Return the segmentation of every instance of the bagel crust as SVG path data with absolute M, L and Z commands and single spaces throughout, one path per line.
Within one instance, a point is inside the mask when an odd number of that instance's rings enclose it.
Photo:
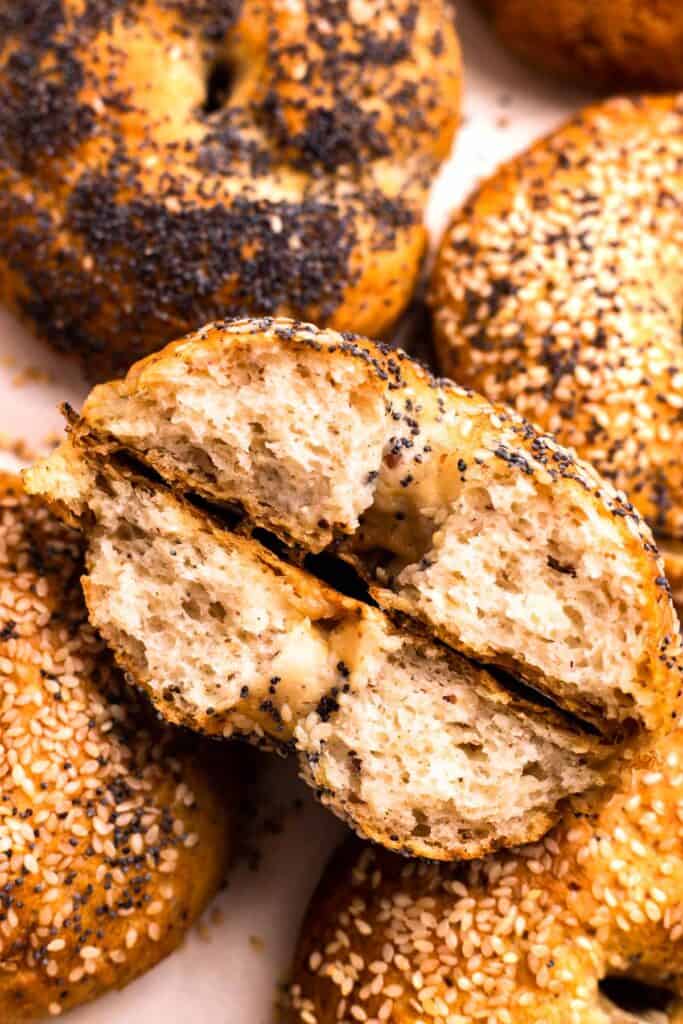
M 0 925 L 0 1020 L 5 1024 L 57 1015 L 112 988 L 119 988 L 150 968 L 177 947 L 222 880 L 226 865 L 228 834 L 225 803 L 186 740 L 156 722 L 146 706 L 126 686 L 87 620 L 79 579 L 82 568 L 82 544 L 79 535 L 59 522 L 39 500 L 26 497 L 18 478 L 0 476 L 0 807 L 0 886 L 3 892 Z
M 581 83 L 621 89 L 629 87 L 679 88 L 683 86 L 683 9 L 677 0 L 524 0 L 480 0 L 491 15 L 495 28 L 504 43 L 525 60 L 541 69 Z
M 218 735 L 239 732 L 290 747 L 302 758 L 303 774 L 330 806 L 364 835 L 403 852 L 441 859 L 472 856 L 540 835 L 548 828 L 565 796 L 608 783 L 625 756 L 654 732 L 668 732 L 680 710 L 679 628 L 650 531 L 635 511 L 585 464 L 510 411 L 433 377 L 404 354 L 362 338 L 283 319 L 257 319 L 213 323 L 134 366 L 125 379 L 93 388 L 80 416 L 70 412 L 69 437 L 46 461 L 27 472 L 28 486 L 81 526 L 88 538 L 85 589 L 91 620 L 165 717 Z M 550 698 L 539 706 L 524 683 Z M 572 727 L 556 708 L 579 717 Z
M 410 357 L 357 335 L 342 334 L 289 320 L 264 318 L 227 321 L 209 325 L 136 364 L 124 379 L 95 387 L 69 430 L 77 448 L 108 453 L 127 451 L 175 487 L 218 504 L 239 503 L 250 525 L 274 532 L 297 559 L 302 552 L 333 554 L 349 562 L 367 582 L 380 606 L 418 618 L 442 640 L 478 660 L 502 666 L 607 733 L 610 721 L 633 717 L 652 728 L 666 727 L 678 697 L 680 669 L 670 672 L 678 653 L 677 622 L 651 532 L 624 495 L 613 490 L 591 467 L 512 412 L 431 375 Z M 625 622 L 631 603 L 638 608 L 636 633 L 628 640 L 630 667 L 621 667 L 619 685 L 632 695 L 620 710 L 605 703 L 592 715 L 589 694 L 565 685 L 580 661 L 578 649 L 597 632 L 583 622 L 582 636 L 571 634 L 567 664 L 552 671 L 526 647 L 536 633 L 546 638 L 551 598 L 556 588 L 570 604 L 573 585 L 595 602 L 596 581 L 623 572 L 631 579 L 619 597 L 607 596 L 598 617 L 611 616 L 619 602 L 619 619 Z M 544 545 L 540 564 L 526 578 L 519 549 L 497 573 L 518 579 L 487 578 L 482 564 L 451 564 L 476 549 L 470 532 L 496 522 L 496 512 L 505 507 L 513 522 L 543 499 L 550 501 L 549 518 L 565 523 L 571 542 L 583 526 L 589 551 L 584 569 L 573 565 L 580 553 L 551 531 L 542 540 L 546 519 L 504 537 L 492 533 L 490 545 Z M 460 628 L 468 592 L 452 589 L 469 569 L 468 587 L 486 601 L 488 590 L 497 591 L 505 608 L 489 607 L 487 630 Z M 29 486 L 54 499 L 78 472 L 56 452 L 54 480 L 49 459 L 29 473 Z M 492 633 L 492 622 L 505 623 L 518 617 L 532 624 L 515 650 Z M 613 648 L 586 671 L 585 684 L 598 687 L 594 675 L 606 676 L 616 656 L 616 635 Z M 534 575 L 551 569 L 547 591 L 533 595 Z M 454 525 L 459 546 L 453 551 L 449 517 L 457 512 L 466 522 Z M 496 484 L 513 488 L 514 498 L 497 498 Z M 457 501 L 470 486 L 474 491 L 465 506 Z M 539 617 L 526 604 L 546 603 Z M 514 586 L 514 600 L 499 593 Z M 602 570 L 593 562 L 604 557 Z
M 629 497 L 647 519 L 665 549 L 683 539 L 683 466 L 679 454 L 683 439 L 683 349 L 680 342 L 683 290 L 677 268 L 683 236 L 683 99 L 667 96 L 613 100 L 588 108 L 520 156 L 506 164 L 480 186 L 454 218 L 441 245 L 431 289 L 438 357 L 444 373 L 498 401 L 504 401 L 575 449 Z M 671 551 L 672 577 L 681 576 Z
M 391 325 L 410 298 L 427 237 L 421 220 L 430 181 L 450 147 L 458 118 L 461 62 L 451 15 L 442 0 L 241 0 L 92 0 L 85 5 L 76 0 L 19 0 L 0 13 L 0 298 L 58 348 L 79 354 L 89 377 L 104 377 L 212 317 L 250 312 L 291 312 L 328 323 L 381 334 Z
M 683 1003 L 674 1001 L 659 1014 L 625 1013 L 599 992 L 598 983 L 607 977 L 625 977 L 683 997 L 683 833 L 680 808 L 683 795 L 683 732 L 678 728 L 626 773 L 619 790 L 606 802 L 580 799 L 544 841 L 465 865 L 439 866 L 405 862 L 371 847 L 351 843 L 334 858 L 320 883 L 302 927 L 293 975 L 289 1024 L 477 1024 L 667 1024 L 682 1020 Z

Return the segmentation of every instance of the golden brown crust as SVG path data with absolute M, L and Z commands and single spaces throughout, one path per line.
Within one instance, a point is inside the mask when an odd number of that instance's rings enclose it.
M 422 214 L 431 177 L 449 149 L 459 115 L 460 63 L 454 28 L 442 0 L 373 0 L 371 4 L 325 0 L 224 0 L 196 3 L 179 0 L 94 0 L 84 7 L 78 0 L 56 0 L 47 17 L 39 0 L 21 0 L 0 16 L 0 134 L 5 142 L 0 162 L 0 297 L 56 346 L 79 354 L 90 377 L 103 377 L 211 317 L 240 312 L 291 311 L 341 327 L 383 333 L 408 302 L 425 244 Z M 212 76 L 228 76 L 228 96 L 210 96 Z
M 426 1024 L 485 1021 L 489 1024 L 603 1024 L 626 1019 L 598 993 L 597 982 L 607 976 L 621 975 L 683 995 L 683 834 L 680 817 L 683 776 L 683 732 L 678 729 L 626 773 L 619 791 L 605 804 L 580 799 L 544 841 L 467 865 L 445 867 L 407 863 L 389 854 L 358 844 L 349 845 L 332 862 L 319 886 L 302 929 L 294 972 L 290 1024 L 352 1024 L 357 1021 Z M 681 1010 L 673 1006 L 667 1019 L 674 1021 Z
M 683 12 L 679 0 L 551 0 L 541 3 L 536 0 L 480 0 L 492 17 L 494 26 L 504 43 L 524 59 L 542 69 L 579 82 L 620 89 L 637 87 L 676 88 L 683 86 Z
M 40 501 L 26 497 L 17 478 L 0 475 L 1 544 L 0 653 L 0 767 L 3 814 L 0 829 L 0 885 L 4 894 L 0 930 L 0 1019 L 6 1024 L 56 1014 L 128 983 L 175 949 L 224 876 L 228 842 L 225 804 L 195 754 L 174 732 L 158 726 L 145 706 L 127 690 L 87 620 L 79 582 L 82 546 L 78 535 L 58 522 Z
M 477 388 L 493 400 L 507 402 L 576 449 L 629 496 L 659 536 L 683 539 L 683 472 L 678 454 L 682 440 L 683 366 L 680 329 L 681 295 L 673 267 L 683 224 L 679 200 L 683 178 L 683 106 L 679 97 L 645 97 L 632 100 L 620 99 L 587 108 L 561 128 L 503 167 L 479 188 L 453 220 L 441 246 L 431 289 L 438 351 L 442 367 L 454 379 Z
M 78 444 L 117 447 L 118 442 L 107 433 L 107 414 L 110 398 L 154 391 L 168 377 L 179 379 L 214 361 L 218 365 L 228 349 L 270 342 L 283 347 L 316 351 L 324 361 L 353 360 L 361 362 L 368 373 L 364 386 L 369 393 L 379 390 L 392 413 L 393 449 L 384 458 L 381 474 L 392 497 L 391 515 L 368 508 L 359 528 L 351 538 L 338 537 L 335 547 L 367 579 L 380 605 L 402 613 L 413 611 L 386 585 L 381 584 L 368 566 L 365 554 L 377 547 L 410 546 L 419 529 L 417 507 L 430 501 L 422 496 L 425 492 L 443 501 L 442 481 L 449 475 L 466 475 L 460 465 L 491 461 L 499 472 L 533 477 L 540 491 L 570 497 L 597 517 L 616 523 L 623 549 L 637 566 L 643 585 L 643 621 L 648 623 L 647 649 L 636 671 L 638 684 L 654 695 L 647 714 L 651 726 L 668 728 L 679 690 L 679 672 L 671 672 L 671 657 L 678 649 L 678 628 L 662 566 L 649 529 L 623 495 L 616 492 L 588 465 L 507 407 L 498 406 L 445 380 L 438 380 L 403 353 L 348 332 L 343 335 L 290 320 L 263 318 L 225 321 L 209 325 L 135 364 L 124 379 L 95 387 L 71 433 Z M 134 453 L 169 481 L 218 501 L 233 497 L 245 504 L 253 523 L 278 532 L 274 519 L 262 520 L 246 494 L 225 495 L 220 490 L 220 481 L 189 479 L 158 453 L 137 448 Z M 552 686 L 520 654 L 489 658 L 553 696 Z M 595 709 L 577 703 L 570 708 L 586 718 L 595 718 Z M 468 655 L 482 658 L 482 653 L 457 644 Z M 459 434 L 461 420 L 468 420 L 467 436 Z M 284 542 L 303 540 L 281 531 Z M 444 631 L 438 635 L 448 644 L 453 637 Z M 334 535 L 323 537 L 318 549 Z M 597 718 L 598 728 L 606 726 L 603 719 Z

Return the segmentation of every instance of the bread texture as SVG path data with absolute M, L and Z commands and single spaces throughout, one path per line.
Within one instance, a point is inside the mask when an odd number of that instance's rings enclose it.
M 481 0 L 503 42 L 525 60 L 543 70 L 580 83 L 619 90 L 647 87 L 677 89 L 683 87 L 683 11 L 678 0 L 565 0 Z
M 610 799 L 580 798 L 543 841 L 464 865 L 428 865 L 405 861 L 358 843 L 349 844 L 336 855 L 321 880 L 302 927 L 295 963 L 287 1024 L 380 1024 L 628 1024 L 674 1024 L 683 1020 L 683 834 L 679 815 L 683 790 L 683 732 L 679 727 L 633 764 Z M 650 993 L 637 990 L 638 983 L 651 987 Z M 619 994 L 624 1010 L 613 1001 Z
M 121 988 L 176 948 L 225 875 L 233 821 L 230 803 L 198 756 L 196 741 L 158 723 L 142 695 L 128 689 L 105 647 L 88 622 L 79 579 L 82 568 L 82 538 L 55 518 L 40 500 L 27 497 L 18 478 L 0 476 L 0 786 L 3 810 L 0 827 L 0 884 L 4 896 L 0 934 L 0 1019 L 6 1024 L 58 1015 L 112 988 Z
M 427 238 L 423 216 L 432 180 L 449 151 L 459 119 L 461 64 L 454 24 L 446 0 L 365 0 L 359 3 L 315 0 L 118 0 L 114 3 L 55 0 L 47 13 L 44 0 L 13 0 L 0 16 L 0 299 L 59 350 L 78 356 L 89 379 L 104 379 L 197 325 L 226 314 L 282 312 L 380 334 L 388 330 L 408 303 L 419 275 Z
M 221 529 L 207 516 L 160 485 L 123 469 L 72 455 L 81 461 L 69 480 L 80 478 L 79 503 L 92 523 L 88 528 L 87 574 L 83 582 L 91 618 L 132 678 L 145 689 L 163 716 L 177 723 L 218 736 L 244 735 L 269 747 L 297 752 L 303 776 L 326 804 L 361 833 L 397 850 L 438 859 L 476 856 L 479 851 L 545 832 L 553 820 L 556 803 L 568 794 L 602 784 L 614 750 L 518 697 L 513 699 L 489 674 L 407 624 L 399 629 L 377 608 L 344 596 L 298 567 L 285 563 L 255 539 Z
M 667 549 L 683 540 L 683 477 L 678 451 L 682 441 L 683 369 L 680 324 L 683 299 L 674 267 L 680 246 L 683 220 L 679 198 L 683 181 L 683 102 L 680 96 L 645 96 L 614 99 L 585 108 L 562 126 L 501 167 L 478 187 L 453 217 L 441 243 L 430 290 L 439 366 L 450 377 L 485 394 L 490 400 L 507 402 L 575 449 L 628 496 L 651 525 L 673 577 L 678 570 L 667 562 Z
M 28 483 L 86 530 L 88 550 L 85 590 L 92 620 L 165 716 L 216 733 L 243 732 L 297 748 L 307 776 L 332 808 L 384 845 L 436 858 L 468 856 L 545 831 L 562 797 L 606 782 L 623 749 L 649 732 L 668 729 L 678 709 L 677 623 L 650 533 L 632 508 L 567 452 L 512 414 L 432 377 L 405 356 L 362 339 L 284 320 L 241 320 L 212 325 L 133 368 L 126 379 L 94 389 L 60 450 L 28 473 Z M 592 726 L 597 736 L 514 693 L 500 681 L 499 670 L 510 672 Z M 352 567 L 354 597 L 338 593 L 344 565 Z M 490 671 L 467 663 L 461 654 L 491 665 Z

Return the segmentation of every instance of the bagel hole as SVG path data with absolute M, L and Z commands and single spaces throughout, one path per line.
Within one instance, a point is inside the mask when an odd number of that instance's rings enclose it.
M 202 109 L 203 114 L 209 115 L 222 109 L 229 97 L 232 90 L 235 78 L 235 70 L 227 60 L 221 59 L 212 65 L 207 81 L 206 94 Z
M 638 1014 L 653 1011 L 665 1012 L 674 997 L 670 991 L 626 977 L 612 976 L 604 979 L 599 983 L 600 990 L 605 997 L 625 1012 Z

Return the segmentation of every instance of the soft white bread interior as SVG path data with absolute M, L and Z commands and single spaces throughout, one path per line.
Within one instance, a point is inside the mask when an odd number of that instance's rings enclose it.
M 328 805 L 361 833 L 397 850 L 438 859 L 477 856 L 490 849 L 541 836 L 550 825 L 564 796 L 604 784 L 615 758 L 611 745 L 584 735 L 557 716 L 508 692 L 488 673 L 408 623 L 396 627 L 381 609 L 341 594 L 311 574 L 280 559 L 257 540 L 219 527 L 214 517 L 114 459 L 91 454 L 67 441 L 45 469 L 32 474 L 87 532 L 87 574 L 82 581 L 91 618 L 132 678 L 144 688 L 165 718 L 216 735 L 238 734 L 298 752 L 304 776 Z
M 71 433 L 76 444 L 103 453 L 125 449 L 175 487 L 220 504 L 238 504 L 249 526 L 271 530 L 290 548 L 289 558 L 324 550 L 353 564 L 382 608 L 407 614 L 452 647 L 478 660 L 508 670 L 609 735 L 617 735 L 627 723 L 637 730 L 667 728 L 675 714 L 681 679 L 675 663 L 678 627 L 662 565 L 650 532 L 631 505 L 570 452 L 509 411 L 430 375 L 407 357 L 362 339 L 284 320 L 241 320 L 211 325 L 133 367 L 126 378 L 94 389 Z M 52 486 L 35 478 L 34 487 L 49 493 Z

